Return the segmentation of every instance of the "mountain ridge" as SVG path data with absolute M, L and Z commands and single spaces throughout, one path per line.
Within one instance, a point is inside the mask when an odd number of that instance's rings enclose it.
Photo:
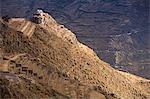
M 128 71 L 129 72 L 149 79 L 150 72 L 150 60 L 149 55 L 150 57 L 149 44 L 149 22 L 148 24 L 149 16 L 149 0 L 115 0 L 117 1 L 109 0 L 97 0 L 93 1 L 89 0 L 68 0 L 70 1 L 62 0 L 47 0 L 43 1 L 39 0 L 27 0 L 25 1 L 21 0 L 17 0 L 9 1 L 11 0 L 6 0 L 2 1 L 2 5 L 0 5 L 1 11 L 1 16 L 9 15 L 11 17 L 15 17 L 30 18 L 37 8 L 41 8 L 45 11 L 49 13 L 54 17 L 57 22 L 62 24 L 69 29 L 75 33 L 79 40 L 81 42 L 93 49 L 102 60 L 112 65 L 111 66 L 120 70 Z
M 118 98 L 127 99 L 131 98 L 142 99 L 140 98 L 147 99 L 150 97 L 150 86 L 149 80 L 136 76 L 130 75 L 114 69 L 107 63 L 100 60 L 94 52 L 89 48 L 82 44 L 78 42 L 75 35 L 69 30 L 50 19 L 47 16 L 44 24 L 36 24 L 32 22 L 28 20 L 24 19 L 26 23 L 25 25 L 22 21 L 16 22 L 12 20 L 8 23 L 1 20 L 0 33 L 1 41 L 0 45 L 1 59 L 1 64 L 9 62 L 7 72 L 9 73 L 1 72 L 1 76 L 0 82 L 5 89 L 8 95 L 7 97 L 20 98 L 20 97 L 27 98 L 37 97 L 41 98 L 45 98 L 49 97 L 54 98 L 59 98 L 63 99 L 72 98 L 78 99 L 82 98 L 89 99 L 100 99 L 96 97 L 102 97 L 102 99 L 120 99 Z M 10 78 L 18 79 L 20 82 L 19 84 L 16 80 L 12 80 L 13 84 L 8 87 L 7 86 L 11 80 Z M 33 35 L 26 35 L 30 29 L 33 30 L 31 33 Z M 35 25 L 35 29 L 31 29 L 33 27 L 27 25 L 31 22 L 31 25 Z M 22 26 L 23 23 L 25 28 L 16 28 L 16 26 Z M 13 92 L 14 89 L 18 89 Z M 21 89 L 20 91 L 19 86 Z

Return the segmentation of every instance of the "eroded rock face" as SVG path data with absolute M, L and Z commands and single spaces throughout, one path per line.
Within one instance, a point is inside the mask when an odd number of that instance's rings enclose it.
M 22 17 L 26 17 L 30 18 L 32 13 L 40 7 L 51 14 L 58 22 L 63 24 L 73 31 L 76 34 L 80 41 L 94 49 L 100 58 L 114 66 L 114 67 L 119 68 L 144 77 L 149 78 L 149 69 L 150 71 L 149 57 L 150 53 L 149 48 L 149 43 L 148 18 L 148 12 L 149 6 L 148 0 L 141 1 L 139 0 L 119 0 L 115 1 L 111 0 L 94 0 L 96 1 L 88 0 L 68 0 L 70 1 L 64 0 L 47 0 L 43 1 L 39 0 L 34 0 L 23 1 L 17 0 L 9 1 L 11 0 L 6 0 L 1 2 L 4 3 L 1 5 L 2 15 L 18 16 Z M 14 15 L 12 9 L 16 12 Z M 120 59 L 117 58 L 120 57 Z

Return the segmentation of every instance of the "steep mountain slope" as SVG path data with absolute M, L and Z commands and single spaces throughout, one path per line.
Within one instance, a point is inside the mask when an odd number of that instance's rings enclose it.
M 38 8 L 41 8 L 50 13 L 59 23 L 64 24 L 68 28 L 72 30 L 77 36 L 80 41 L 85 44 L 94 49 L 94 50 L 102 60 L 109 63 L 113 66 L 119 69 L 127 71 L 146 78 L 150 78 L 150 62 L 149 35 L 149 0 L 93 0 L 3 0 L 1 7 L 1 16 L 8 15 L 14 17 L 23 17 L 30 18 L 32 13 Z
M 44 24 L 36 24 L 28 20 L 24 19 L 11 19 L 9 23 L 5 22 L 1 20 L 0 23 L 0 64 L 0 78 L 1 98 L 30 98 L 47 98 L 66 99 L 70 98 L 77 99 L 121 99 L 148 99 L 150 96 L 150 81 L 142 78 L 113 69 L 110 65 L 106 63 L 99 59 L 95 53 L 89 48 L 78 41 L 73 33 L 62 25 L 60 25 L 50 16 L 46 13 L 44 13 L 45 18 Z

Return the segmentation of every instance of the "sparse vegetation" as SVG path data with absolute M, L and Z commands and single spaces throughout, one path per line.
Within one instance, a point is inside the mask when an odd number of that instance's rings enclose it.
M 99 59 L 94 53 L 94 52 L 87 47 L 79 43 L 78 41 L 74 40 L 72 36 L 73 34 L 64 28 L 60 28 L 54 21 L 47 18 L 47 26 L 39 25 L 35 25 L 35 29 L 32 30 L 33 34 L 30 37 L 26 34 L 28 30 L 29 26 L 27 25 L 28 28 L 25 28 L 25 31 L 17 30 L 15 26 L 21 22 L 23 25 L 18 26 L 23 26 L 27 24 L 34 25 L 26 20 L 24 24 L 22 21 L 8 23 L 0 22 L 9 27 L 5 28 L 0 26 L 0 37 L 3 41 L 3 43 L 0 47 L 2 50 L 0 53 L 1 54 L 6 57 L 11 57 L 12 55 L 26 53 L 23 57 L 20 57 L 14 60 L 13 65 L 16 67 L 6 73 L 0 71 L 0 85 L 4 90 L 7 96 L 5 97 L 17 98 L 24 97 L 30 99 L 34 97 L 41 98 L 50 98 L 67 99 L 71 97 L 74 98 L 81 98 L 86 99 L 90 95 L 92 91 L 96 91 L 93 89 L 95 86 L 99 86 L 99 90 L 95 92 L 97 96 L 98 94 L 105 98 L 109 97 L 122 98 L 126 99 L 133 98 L 142 99 L 144 95 L 147 99 L 149 96 L 149 89 L 146 87 L 150 84 L 145 85 L 137 82 L 150 82 L 142 78 L 129 74 L 115 70 L 108 64 Z M 57 28 L 66 30 L 65 31 L 59 30 L 57 32 Z M 3 92 L 0 97 L 5 96 Z M 70 43 L 69 38 L 73 43 Z M 9 84 L 11 86 L 5 86 Z M 5 60 L 0 60 L 2 62 Z M 10 64 L 7 65 L 10 66 Z

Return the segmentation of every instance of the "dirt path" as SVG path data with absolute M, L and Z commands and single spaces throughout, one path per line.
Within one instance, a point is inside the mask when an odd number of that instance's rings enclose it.
M 21 56 L 27 55 L 25 54 L 19 54 L 14 56 L 10 58 L 9 58 L 6 60 L 5 60 L 4 64 L 0 64 L 0 71 L 8 71 L 10 61 L 15 60 Z
M 15 60 L 21 56 L 27 55 L 24 53 L 24 54 L 20 54 L 16 55 L 13 57 L 8 60 Z

